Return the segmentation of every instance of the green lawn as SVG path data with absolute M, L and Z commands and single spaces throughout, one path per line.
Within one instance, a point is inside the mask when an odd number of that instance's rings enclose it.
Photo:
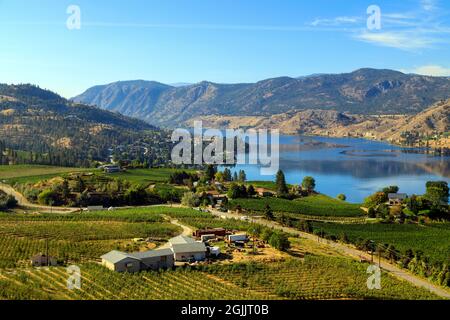
M 356 217 L 365 215 L 364 213 L 360 208 L 360 204 L 352 204 L 342 201 L 323 195 L 317 195 L 293 200 L 289 200 L 278 198 L 262 198 L 240 199 L 236 199 L 231 201 L 232 206 L 240 205 L 244 209 L 261 212 L 265 207 L 267 203 L 274 212 L 280 212 L 316 216 Z
M 407 249 L 420 250 L 433 260 L 442 262 L 446 261 L 450 263 L 450 223 L 426 225 L 404 224 L 360 224 L 346 225 L 331 223 L 326 223 L 314 222 L 313 227 L 317 229 L 321 229 L 328 234 L 338 236 L 345 233 L 352 242 L 358 238 L 369 239 L 382 244 L 391 244 L 404 253 Z
M 121 178 L 127 180 L 131 182 L 139 183 L 147 185 L 156 183 L 161 182 L 167 182 L 171 174 L 175 172 L 180 171 L 180 169 L 164 168 L 154 168 L 150 169 L 134 169 L 123 172 L 118 173 L 104 174 L 109 177 L 114 177 Z M 189 172 L 195 172 L 191 170 L 183 170 Z
M 171 174 L 181 170 L 169 168 L 136 169 L 131 169 L 124 172 L 108 174 L 104 173 L 97 169 L 89 168 L 73 168 L 49 166 L 37 165 L 4 165 L 0 167 L 0 182 L 4 182 L 11 185 L 29 183 L 36 183 L 43 180 L 47 180 L 61 175 L 65 173 L 74 172 L 94 172 L 107 177 L 121 178 L 129 181 L 133 183 L 140 183 L 146 185 L 158 183 L 163 183 L 167 182 Z
M 245 183 L 247 186 L 252 185 L 256 188 L 265 188 L 270 190 L 275 191 L 277 190 L 277 186 L 275 182 L 273 181 L 249 181 Z M 288 188 L 292 187 L 292 185 L 288 184 Z
M 58 176 L 64 173 L 73 172 L 92 171 L 96 169 L 78 168 L 58 167 L 54 166 L 34 165 L 0 165 L 0 182 L 5 182 L 12 185 L 16 183 L 32 183 L 51 178 Z

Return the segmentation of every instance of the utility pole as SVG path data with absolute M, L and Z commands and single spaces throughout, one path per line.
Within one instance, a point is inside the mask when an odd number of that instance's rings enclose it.
M 374 250 L 375 242 L 371 240 L 371 261 L 372 265 L 374 261 Z
M 50 264 L 49 263 L 49 251 L 48 242 L 48 238 L 46 238 L 46 260 L 47 268 Z
M 379 267 L 381 270 L 381 250 L 378 250 L 378 261 Z

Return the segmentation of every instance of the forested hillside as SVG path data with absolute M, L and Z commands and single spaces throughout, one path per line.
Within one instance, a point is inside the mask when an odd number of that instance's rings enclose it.
M 119 148 L 122 155 L 128 160 L 138 159 L 152 164 L 162 162 L 167 159 L 169 152 L 169 145 L 168 134 L 144 122 L 115 113 L 93 107 L 71 102 L 50 91 L 31 85 L 9 85 L 1 84 L 0 91 L 0 164 L 17 163 L 33 163 L 72 166 L 88 166 L 97 161 L 108 161 L 109 156 Z

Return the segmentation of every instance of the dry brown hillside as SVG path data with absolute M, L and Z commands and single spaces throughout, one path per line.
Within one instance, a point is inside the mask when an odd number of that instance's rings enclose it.
M 189 126 L 196 120 L 202 120 L 205 127 L 222 128 L 257 128 L 278 129 L 285 134 L 308 134 L 341 137 L 351 136 L 356 137 L 362 137 L 388 141 L 392 143 L 414 145 L 424 145 L 428 142 L 428 146 L 450 148 L 450 99 L 437 103 L 420 113 L 412 116 L 402 115 L 389 115 L 375 116 L 353 115 L 330 110 L 315 110 L 293 111 L 271 116 L 220 116 L 214 115 L 194 118 L 188 121 Z

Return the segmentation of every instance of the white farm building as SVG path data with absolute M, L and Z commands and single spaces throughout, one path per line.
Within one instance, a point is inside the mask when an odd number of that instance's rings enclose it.
M 144 270 L 155 270 L 163 268 L 172 268 L 176 261 L 184 262 L 201 261 L 205 260 L 207 250 L 204 243 L 195 241 L 194 239 L 184 236 L 179 236 L 169 240 L 167 244 L 159 249 L 135 253 L 127 253 L 114 250 L 102 256 L 101 255 L 102 265 L 114 271 L 121 272 L 138 272 Z
M 174 255 L 172 249 L 159 249 L 145 252 L 133 253 L 126 253 L 114 250 L 100 257 L 102 260 L 102 265 L 114 271 L 121 272 L 138 272 L 144 270 L 156 270 L 162 268 L 172 268 L 174 265 Z
M 205 260 L 206 256 L 206 252 L 207 250 L 205 245 L 203 242 L 199 242 L 189 237 L 185 236 L 179 236 L 169 240 L 169 245 L 173 252 L 175 261 L 200 261 Z

